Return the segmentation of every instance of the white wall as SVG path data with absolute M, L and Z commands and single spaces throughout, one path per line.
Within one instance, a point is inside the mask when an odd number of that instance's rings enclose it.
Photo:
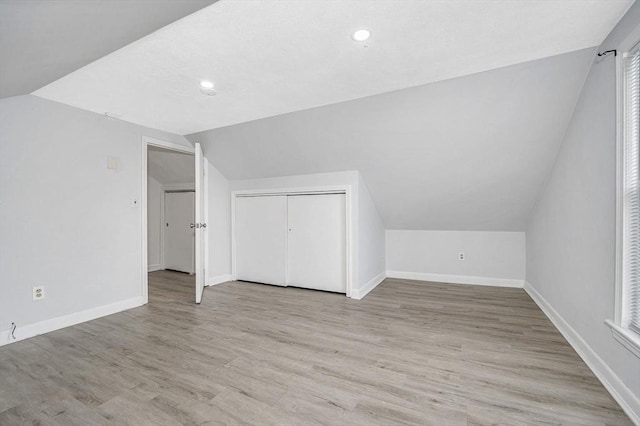
M 215 129 L 187 137 L 207 144 L 205 153 L 224 175 L 233 180 L 354 170 L 361 172 L 382 219 L 389 229 L 411 229 L 489 231 L 525 231 L 527 218 L 551 168 L 594 52 L 591 48 L 448 80 Z
M 530 217 L 527 233 L 527 281 L 548 307 L 556 312 L 561 329 L 575 336 L 574 342 L 581 342 L 584 352 L 594 360 L 590 365 L 611 383 L 615 391 L 624 396 L 630 405 L 634 406 L 640 422 L 640 360 L 614 340 L 604 320 L 614 318 L 615 260 L 616 153 L 616 57 L 610 56 L 601 60 L 595 58 L 546 187 Z M 603 44 L 599 50 L 615 49 L 632 33 L 635 40 L 640 40 L 640 2 L 636 2 L 629 12 Z
M 16 337 L 23 338 L 61 326 L 142 304 L 142 209 L 132 206 L 132 198 L 140 199 L 142 192 L 142 135 L 186 145 L 190 143 L 182 137 L 146 128 L 28 95 L 0 100 L 0 339 L 6 343 L 11 322 L 17 323 Z M 32 288 L 36 285 L 44 285 L 45 300 L 32 302 Z M 119 157 L 119 169 L 107 170 L 107 156 Z
M 344 172 L 322 173 L 275 177 L 255 179 L 237 180 L 230 181 L 230 186 L 232 191 L 255 189 L 303 188 L 328 186 L 351 185 L 354 189 L 355 195 L 359 179 L 358 171 L 346 171 Z
M 162 214 L 161 210 L 163 205 L 162 203 L 163 191 L 162 186 L 157 180 L 148 175 L 147 204 L 147 221 L 148 231 L 147 235 L 148 247 L 148 267 L 149 271 L 158 270 L 162 268 L 161 255 L 161 248 Z
M 358 198 L 359 208 L 359 233 L 358 237 L 359 253 L 359 259 L 358 263 L 359 269 L 359 284 L 357 297 L 363 297 L 376 286 L 385 278 L 385 230 L 384 225 L 365 183 L 361 176 L 359 176 Z
M 433 281 L 476 284 L 515 286 L 522 286 L 525 275 L 525 234 L 521 232 L 446 231 L 396 230 L 386 230 L 386 259 L 388 276 L 392 277 Z M 460 252 L 465 252 L 465 261 L 457 260 Z

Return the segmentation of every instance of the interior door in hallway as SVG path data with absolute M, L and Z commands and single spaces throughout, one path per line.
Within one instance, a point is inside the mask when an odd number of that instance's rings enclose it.
M 195 250 L 195 228 L 190 227 L 194 222 L 194 203 L 195 201 L 194 192 L 165 192 L 165 212 L 164 255 L 165 268 L 192 274 L 195 272 L 194 258 Z

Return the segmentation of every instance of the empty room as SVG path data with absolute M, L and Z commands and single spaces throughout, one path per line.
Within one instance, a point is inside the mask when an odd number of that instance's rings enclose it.
M 640 1 L 621 0 L 0 0 L 0 425 L 640 425 Z

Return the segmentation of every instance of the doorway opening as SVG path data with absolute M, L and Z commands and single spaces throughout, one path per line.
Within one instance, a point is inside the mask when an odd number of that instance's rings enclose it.
M 194 148 L 148 138 L 143 138 L 144 177 L 143 182 L 143 297 L 146 302 L 165 301 L 190 302 L 194 301 L 194 289 L 196 303 L 200 303 L 204 286 L 204 245 L 206 224 L 204 220 L 204 161 L 199 144 Z
M 155 146 L 148 146 L 147 151 L 147 244 L 149 295 L 150 302 L 161 299 L 165 300 L 169 299 L 191 301 L 195 282 L 195 182 L 194 155 Z

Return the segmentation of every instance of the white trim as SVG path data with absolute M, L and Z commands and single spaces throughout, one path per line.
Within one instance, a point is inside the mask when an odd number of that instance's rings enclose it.
M 414 280 L 434 282 L 447 283 L 477 285 L 501 287 L 520 288 L 524 287 L 524 280 L 520 279 L 512 279 L 485 277 L 458 275 L 441 274 L 398 271 L 387 271 L 386 276 L 390 278 Z
M 14 334 L 15 340 L 11 338 L 8 331 L 3 331 L 0 335 L 0 346 L 21 341 L 39 335 L 57 330 L 89 321 L 143 305 L 144 301 L 141 296 L 121 301 L 62 316 L 23 326 L 18 323 Z
M 381 283 L 387 278 L 386 272 L 383 272 L 373 278 L 360 289 L 354 289 L 352 292 L 352 298 L 357 300 L 361 300 L 363 298 Z
M 614 320 L 616 324 L 621 324 L 622 320 L 622 311 L 623 251 L 623 214 L 624 216 L 623 201 L 624 171 L 624 105 L 624 75 L 623 56 L 621 51 L 616 56 L 616 166 L 616 198 L 615 257 L 616 261 L 615 270 L 615 285 L 614 292 L 615 296 L 614 309 Z
M 141 140 L 141 165 L 142 169 L 141 184 L 141 195 L 139 203 L 141 214 L 141 251 L 142 255 L 141 272 L 141 296 L 144 304 L 148 303 L 148 143 L 144 136 Z
M 624 178 L 624 166 L 625 162 L 624 151 L 625 138 L 624 134 L 625 124 L 625 68 L 624 59 L 627 53 L 637 45 L 640 41 L 638 31 L 633 31 L 617 46 L 616 65 L 616 217 L 616 229 L 615 256 L 616 260 L 615 269 L 615 286 L 614 317 L 613 321 L 616 326 L 621 327 L 623 318 L 623 275 L 624 231 L 623 226 L 624 210 L 623 206 Z
M 524 289 L 545 314 L 573 348 L 618 403 L 624 411 L 636 425 L 640 425 L 640 401 L 622 381 L 574 329 L 570 325 L 529 282 L 525 282 Z
M 232 194 L 238 197 L 254 197 L 259 196 L 282 195 L 301 195 L 324 194 L 340 194 L 345 193 L 349 189 L 347 185 L 343 185 L 341 186 L 315 187 L 301 187 L 289 188 L 267 189 L 245 190 L 241 190 L 233 191 Z
M 162 187 L 162 191 L 165 192 L 195 192 L 195 184 L 193 183 L 175 183 L 173 184 L 167 184 L 161 185 Z
M 161 264 L 155 264 L 151 265 L 148 265 L 148 272 L 153 272 L 161 270 L 165 269 L 164 268 Z
M 235 214 L 235 202 L 237 197 L 279 195 L 294 195 L 315 194 L 344 193 L 346 200 L 345 210 L 346 242 L 346 297 L 353 297 L 356 267 L 355 260 L 357 257 L 355 252 L 356 246 L 356 237 L 352 219 L 353 213 L 352 203 L 353 197 L 353 190 L 351 185 L 339 185 L 335 186 L 307 187 L 283 188 L 259 189 L 251 190 L 237 190 L 231 192 L 231 257 L 232 271 L 231 275 L 234 281 L 237 277 L 236 268 L 236 237 Z
M 160 192 L 160 225 L 159 246 L 160 266 L 164 269 L 166 268 L 165 255 L 166 224 L 166 215 L 165 210 L 166 206 L 166 202 L 165 198 L 166 194 L 164 190 L 163 185 L 161 185 Z
M 167 141 L 154 138 L 146 136 L 142 136 L 142 140 L 145 148 L 150 145 L 171 150 L 190 154 L 195 155 L 195 148 L 191 146 L 184 145 Z
M 223 274 L 218 276 L 210 277 L 207 281 L 207 286 L 213 286 L 231 281 L 233 281 L 232 276 L 231 274 Z
M 204 285 L 207 286 L 207 275 L 210 270 L 210 261 L 211 257 L 209 241 L 210 236 L 208 231 L 212 228 L 209 224 L 209 173 L 210 173 L 208 160 L 203 155 L 204 177 L 204 185 L 203 189 L 204 193 L 203 200 L 203 210 L 204 222 L 208 226 L 202 231 L 204 242 L 204 274 L 205 276 Z
M 617 341 L 636 356 L 636 357 L 640 358 L 640 335 L 631 330 L 621 327 L 610 320 L 605 320 L 605 322 L 611 329 L 612 334 L 613 338 Z

